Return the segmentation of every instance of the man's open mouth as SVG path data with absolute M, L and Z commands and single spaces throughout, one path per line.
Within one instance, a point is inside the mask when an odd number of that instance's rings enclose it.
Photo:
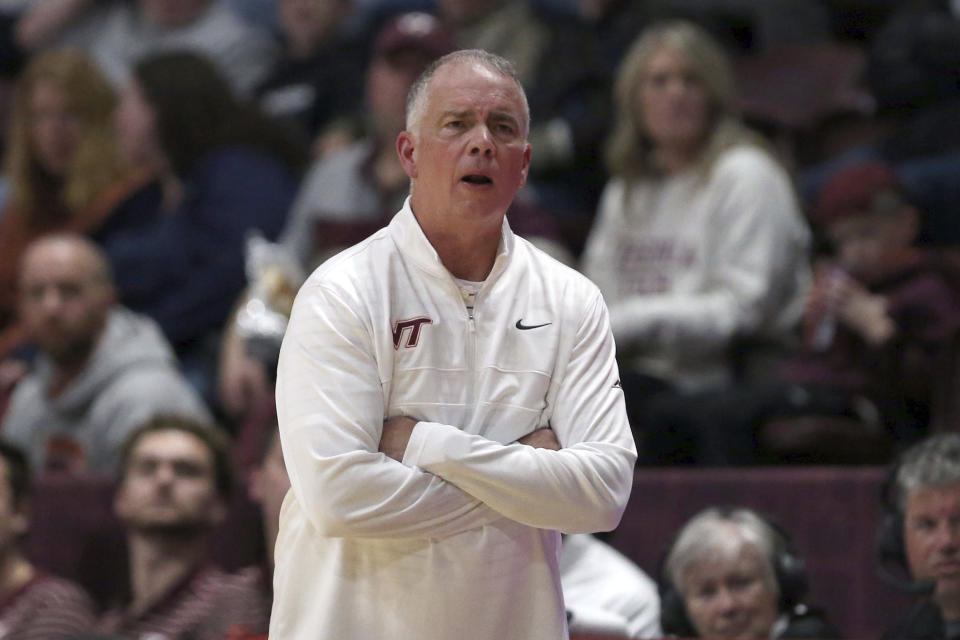
M 472 175 L 467 175 L 462 178 L 463 181 L 469 183 L 469 184 L 480 185 L 492 184 L 492 181 L 489 177 L 481 175 L 471 174 Z

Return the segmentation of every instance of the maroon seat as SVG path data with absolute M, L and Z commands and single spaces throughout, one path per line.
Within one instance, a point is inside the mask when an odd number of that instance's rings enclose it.
M 879 487 L 886 471 L 878 467 L 792 467 L 786 468 L 716 469 L 643 469 L 636 471 L 633 493 L 620 526 L 606 539 L 655 577 L 661 557 L 674 534 L 693 513 L 709 505 L 734 504 L 748 506 L 770 516 L 791 533 L 801 555 L 806 559 L 812 589 L 810 603 L 825 607 L 832 621 L 850 638 L 876 638 L 890 620 L 909 605 L 911 599 L 883 582 L 877 572 L 873 553 L 879 512 Z M 25 543 L 28 555 L 41 567 L 81 582 L 101 599 L 122 585 L 125 574 L 122 530 L 112 513 L 113 482 L 103 477 L 47 476 L 36 481 L 33 504 L 33 525 Z M 213 534 L 212 557 L 230 570 L 261 561 L 263 549 L 260 519 L 256 507 L 249 502 L 243 490 L 237 490 L 228 521 Z

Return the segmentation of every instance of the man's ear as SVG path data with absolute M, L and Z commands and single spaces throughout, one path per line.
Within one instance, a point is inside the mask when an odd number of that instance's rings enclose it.
M 418 174 L 415 155 L 415 149 L 416 143 L 412 133 L 403 130 L 397 137 L 396 146 L 397 152 L 404 170 L 410 179 L 415 179 Z
M 532 153 L 532 146 L 528 141 L 525 147 L 521 172 L 520 188 L 525 185 L 529 171 Z

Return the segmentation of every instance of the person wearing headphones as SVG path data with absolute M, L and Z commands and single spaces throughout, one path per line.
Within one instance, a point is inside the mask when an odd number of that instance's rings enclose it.
M 823 615 L 802 603 L 807 591 L 807 579 L 803 560 L 796 554 L 791 541 L 785 533 L 750 509 L 739 507 L 711 507 L 698 513 L 683 526 L 665 557 L 660 583 L 661 597 L 661 624 L 665 635 L 709 638 L 838 638 L 839 634 Z
M 878 549 L 882 566 L 893 563 L 908 572 L 909 582 L 903 585 L 910 591 L 924 593 L 924 597 L 889 627 L 883 635 L 884 640 L 909 639 L 913 640 L 960 638 L 960 434 L 951 432 L 931 436 L 905 451 L 891 471 L 885 493 L 886 514 L 881 524 Z

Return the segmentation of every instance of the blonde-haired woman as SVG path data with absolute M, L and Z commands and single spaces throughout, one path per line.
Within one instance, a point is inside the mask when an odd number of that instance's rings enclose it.
M 736 115 L 733 73 L 724 51 L 705 31 L 685 21 L 652 26 L 638 37 L 622 62 L 615 87 L 616 123 L 608 144 L 608 165 L 611 173 L 584 254 L 583 271 L 599 285 L 610 308 L 611 322 L 621 359 L 623 384 L 635 429 L 642 430 L 648 462 L 697 461 L 698 454 L 687 445 L 699 438 L 700 424 L 689 424 L 706 406 L 694 403 L 729 385 L 734 377 L 733 346 L 740 338 L 771 345 L 785 342 L 799 318 L 809 277 L 807 265 L 808 232 L 802 220 L 789 176 L 767 150 L 761 137 L 747 129 Z M 658 442 L 657 425 L 665 426 L 667 442 Z
M 16 293 L 16 273 L 21 252 L 32 239 L 52 231 L 73 231 L 92 234 L 148 179 L 150 172 L 125 169 L 118 160 L 113 122 L 116 99 L 114 91 L 90 60 L 81 53 L 70 50 L 52 50 L 36 56 L 19 77 L 10 116 L 4 167 L 9 186 L 8 197 L 0 214 L 0 358 L 5 357 L 21 337 L 13 322 Z

